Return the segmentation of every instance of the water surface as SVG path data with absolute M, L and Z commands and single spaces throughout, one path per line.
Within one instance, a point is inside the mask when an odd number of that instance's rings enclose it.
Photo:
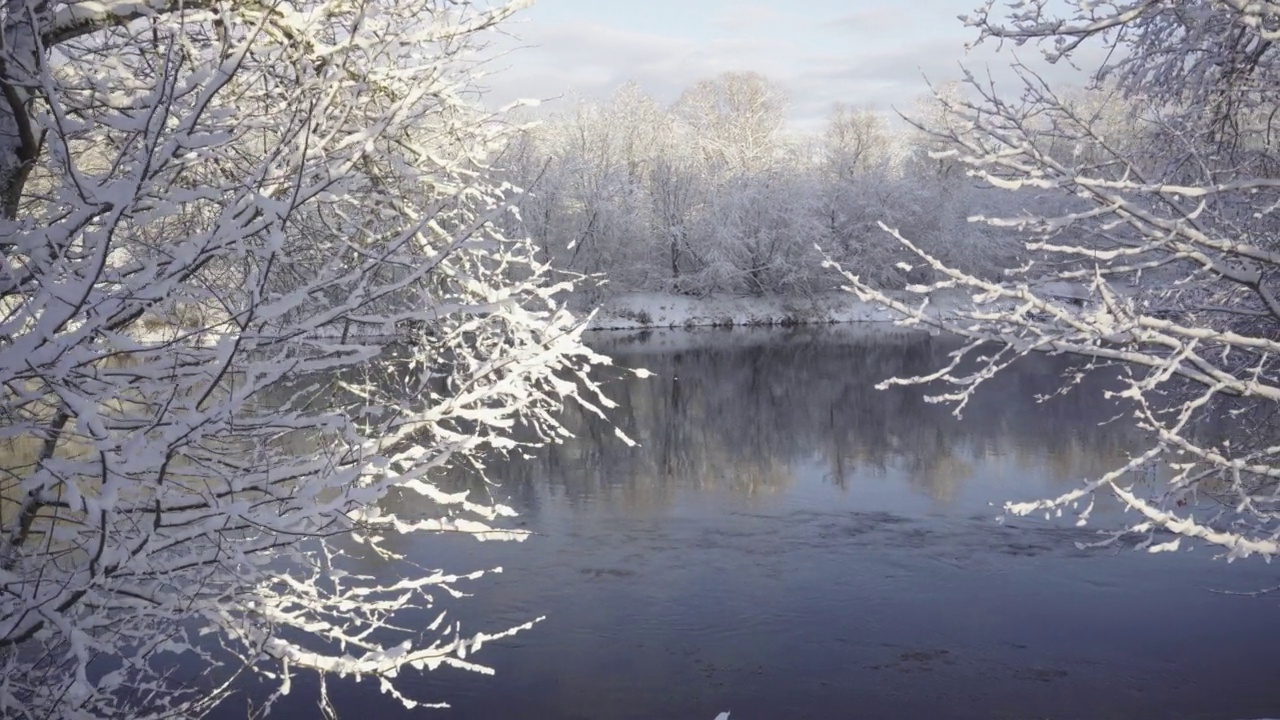
M 1277 584 L 1274 568 L 1257 562 L 1225 564 L 1204 550 L 1152 556 L 1126 547 L 1079 550 L 1094 534 L 1069 522 L 1022 518 L 997 522 L 999 502 L 1057 494 L 1117 464 L 1141 439 L 1102 397 L 1107 378 L 1041 404 L 1030 398 L 1053 391 L 1068 363 L 1059 358 L 1029 358 L 981 391 L 960 420 L 915 389 L 874 390 L 888 376 L 923 373 L 941 364 L 952 344 L 937 338 L 842 331 L 762 332 L 736 330 L 602 338 L 602 347 L 622 366 L 648 368 L 658 376 L 647 380 L 610 375 L 609 392 L 620 404 L 613 420 L 642 446 L 627 447 L 606 424 L 570 411 L 576 439 L 519 461 L 492 461 L 490 491 L 517 507 L 534 538 L 522 544 L 477 543 L 457 538 L 420 537 L 401 548 L 428 566 L 460 571 L 501 565 L 506 571 L 470 586 L 475 594 L 452 611 L 472 630 L 494 630 L 546 614 L 536 629 L 486 648 L 477 659 L 496 668 L 496 678 L 445 670 L 401 681 L 417 699 L 451 702 L 453 710 L 405 712 L 370 683 L 331 685 L 333 704 L 350 717 L 699 719 L 730 709 L 734 720 L 821 718 L 1031 718 L 1224 719 L 1280 715 L 1280 610 L 1274 597 L 1238 597 L 1214 591 L 1249 591 Z M 286 717 L 315 717 L 309 689 L 297 687 L 279 712 Z M 1104 505 L 1094 516 L 1098 527 L 1118 524 L 1118 509 Z

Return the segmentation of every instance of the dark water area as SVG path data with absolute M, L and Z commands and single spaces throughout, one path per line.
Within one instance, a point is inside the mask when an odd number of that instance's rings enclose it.
M 1086 529 L 1069 519 L 998 518 L 1000 502 L 1054 496 L 1114 466 L 1142 441 L 1138 432 L 1113 419 L 1121 410 L 1101 396 L 1109 381 L 1100 376 L 1073 393 L 1037 404 L 1032 397 L 1054 391 L 1068 362 L 1060 358 L 1028 358 L 982 389 L 960 420 L 945 406 L 926 403 L 919 388 L 873 389 L 880 379 L 926 372 L 943 363 L 951 342 L 919 335 L 860 334 L 847 330 L 797 332 L 687 332 L 598 340 L 620 366 L 649 368 L 657 377 L 643 380 L 606 371 L 616 424 L 641 446 L 630 448 L 607 425 L 582 412 L 568 414 L 576 439 L 519 460 L 493 460 L 488 491 L 520 511 L 519 524 L 536 535 L 522 543 L 480 543 L 459 537 L 415 537 L 398 548 L 428 567 L 460 572 L 501 565 L 505 571 L 466 586 L 475 595 L 449 606 L 465 629 L 492 631 L 546 615 L 533 630 L 487 646 L 473 659 L 496 669 L 494 677 L 447 669 L 399 680 L 408 696 L 453 705 L 449 710 L 404 710 L 373 683 L 331 682 L 329 696 L 344 718 L 711 719 L 727 709 L 735 720 L 859 718 L 1237 719 L 1280 715 L 1280 596 L 1230 596 L 1279 584 L 1277 569 L 1258 561 L 1224 563 L 1206 549 L 1153 555 L 1132 548 L 1076 549 L 1125 518 L 1103 503 Z M 318 718 L 312 685 L 296 682 L 275 717 Z M 237 717 L 234 701 L 218 717 Z

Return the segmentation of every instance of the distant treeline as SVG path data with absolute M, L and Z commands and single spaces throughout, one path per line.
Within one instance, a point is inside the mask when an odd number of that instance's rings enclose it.
M 877 225 L 881 221 L 951 266 L 991 277 L 1026 259 L 1019 230 L 969 221 L 974 216 L 1018 216 L 1026 206 L 1047 201 L 1030 190 L 1011 192 L 988 187 L 939 154 L 947 149 L 936 137 L 948 121 L 936 99 L 923 100 L 905 123 L 883 113 L 836 105 L 822 132 L 805 135 L 785 132 L 786 97 L 769 79 L 755 73 L 729 73 L 693 86 L 667 108 L 632 85 L 622 86 L 608 102 L 580 102 L 559 114 L 532 125 L 508 148 L 502 160 L 512 184 L 526 190 L 518 200 L 524 231 L 534 238 L 545 258 L 563 269 L 605 277 L 607 292 L 647 290 L 699 294 L 716 292 L 801 294 L 835 288 L 838 275 L 823 268 L 824 255 L 886 289 L 926 279 L 907 249 Z M 1104 97 L 1082 93 L 1082 100 L 1104 108 Z

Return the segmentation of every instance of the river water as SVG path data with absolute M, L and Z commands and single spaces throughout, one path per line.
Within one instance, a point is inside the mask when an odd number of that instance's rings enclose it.
M 621 404 L 612 419 L 642 446 L 632 449 L 615 437 L 612 427 L 577 412 L 568 416 L 578 439 L 518 461 L 491 462 L 492 493 L 519 509 L 523 527 L 537 534 L 524 543 L 479 543 L 458 538 L 418 537 L 401 549 L 430 566 L 459 572 L 501 565 L 505 571 L 467 586 L 474 594 L 451 611 L 468 629 L 492 631 L 545 614 L 534 630 L 486 647 L 475 659 L 497 669 L 494 678 L 448 669 L 401 680 L 413 698 L 451 703 L 453 709 L 406 712 L 369 682 L 331 684 L 330 697 L 343 716 L 362 718 L 435 717 L 446 719 L 710 719 L 727 709 L 735 720 L 822 718 L 1094 718 L 1226 720 L 1280 715 L 1280 596 L 1230 596 L 1279 584 L 1276 569 L 1257 561 L 1227 564 L 1206 550 L 1151 555 L 1126 546 L 1083 550 L 1076 547 L 1123 518 L 1105 503 L 1086 529 L 1066 519 L 1014 518 L 999 523 L 999 502 L 1055 495 L 1113 466 L 1141 440 L 1103 396 L 1105 377 L 1042 404 L 1031 398 L 1055 389 L 1067 364 L 1062 358 L 1028 358 L 985 388 L 958 420 L 914 388 L 875 391 L 876 381 L 936 368 L 952 345 L 939 337 L 833 330 L 791 332 L 735 330 L 601 337 L 596 342 L 623 367 L 645 367 L 657 375 L 645 380 L 607 372 L 609 394 Z M 277 716 L 316 717 L 312 688 L 296 684 Z

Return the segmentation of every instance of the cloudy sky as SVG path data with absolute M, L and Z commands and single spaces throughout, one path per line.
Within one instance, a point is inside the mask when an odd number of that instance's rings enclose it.
M 895 107 L 906 112 L 927 91 L 924 76 L 935 84 L 959 78 L 961 62 L 976 72 L 990 73 L 1007 87 L 1013 86 L 1009 72 L 1010 48 L 998 54 L 992 43 L 966 53 L 965 44 L 976 36 L 956 18 L 978 6 L 979 0 L 789 0 L 785 3 L 753 0 L 537 0 L 508 29 L 521 40 L 521 46 L 499 62 L 500 72 L 488 79 L 494 104 L 524 97 L 555 101 L 549 107 L 565 106 L 575 97 L 604 98 L 630 79 L 662 102 L 672 102 L 693 82 L 728 71 L 751 70 L 767 75 L 787 90 L 791 103 L 791 125 L 799 130 L 817 126 L 836 102 L 888 111 Z M 1059 79 L 1080 77 L 1068 68 L 1052 68 L 1048 72 Z M 1028 47 L 1017 50 L 1020 60 L 1037 61 L 1038 51 Z

